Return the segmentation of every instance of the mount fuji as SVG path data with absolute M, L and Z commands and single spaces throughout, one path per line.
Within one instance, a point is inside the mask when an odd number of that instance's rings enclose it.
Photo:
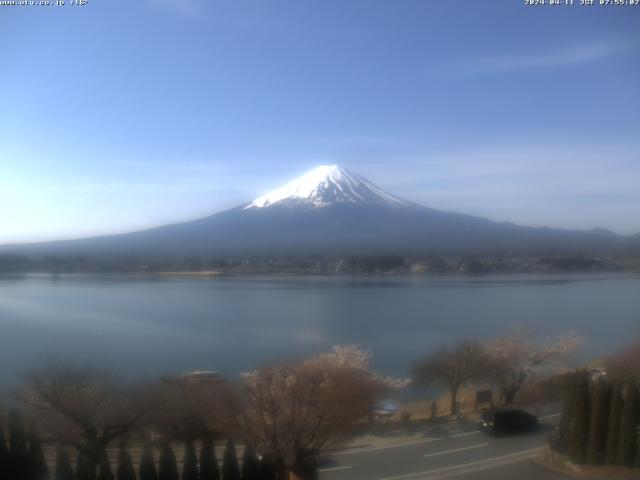
M 147 257 L 151 258 L 202 257 L 214 258 L 265 255 L 347 254 L 402 254 L 407 255 L 509 253 L 519 254 L 580 253 L 608 253 L 640 244 L 638 236 L 626 237 L 603 230 L 580 231 L 518 226 L 510 223 L 499 223 L 473 216 L 430 209 L 388 193 L 359 175 L 337 165 L 317 167 L 293 181 L 246 204 L 202 219 L 125 234 L 36 244 L 0 246 L 0 252 L 36 256 Z

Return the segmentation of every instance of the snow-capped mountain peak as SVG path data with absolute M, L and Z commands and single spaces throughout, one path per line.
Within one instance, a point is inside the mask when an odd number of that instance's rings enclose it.
M 275 205 L 306 205 L 316 207 L 323 207 L 337 203 L 367 205 L 390 206 L 394 207 L 411 205 L 411 203 L 394 196 L 384 191 L 363 178 L 338 165 L 322 165 L 312 170 L 279 188 L 257 198 L 243 209 L 263 208 Z

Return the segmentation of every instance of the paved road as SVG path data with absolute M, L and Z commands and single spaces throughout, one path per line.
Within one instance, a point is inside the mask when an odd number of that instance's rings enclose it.
M 550 430 L 558 418 L 557 414 L 541 418 L 541 430 L 533 434 L 501 438 L 494 438 L 477 431 L 464 432 L 442 437 L 434 437 L 393 445 L 357 448 L 336 452 L 327 458 L 320 472 L 320 480 L 432 480 L 444 478 L 475 479 L 516 478 L 520 480 L 530 479 L 551 480 L 566 478 L 549 472 L 532 463 L 531 459 L 539 454 L 543 448 Z

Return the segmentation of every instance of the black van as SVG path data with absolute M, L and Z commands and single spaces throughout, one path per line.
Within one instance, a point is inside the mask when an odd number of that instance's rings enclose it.
M 502 409 L 491 411 L 483 414 L 480 421 L 480 430 L 491 435 L 504 435 L 530 432 L 538 429 L 538 421 L 537 417 L 530 413 L 520 409 Z

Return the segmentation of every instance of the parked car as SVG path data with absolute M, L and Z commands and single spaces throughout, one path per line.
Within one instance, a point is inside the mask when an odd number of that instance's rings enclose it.
M 505 435 L 530 432 L 538 429 L 538 420 L 536 416 L 524 410 L 518 409 L 498 409 L 483 414 L 480 421 L 480 430 L 491 435 Z

